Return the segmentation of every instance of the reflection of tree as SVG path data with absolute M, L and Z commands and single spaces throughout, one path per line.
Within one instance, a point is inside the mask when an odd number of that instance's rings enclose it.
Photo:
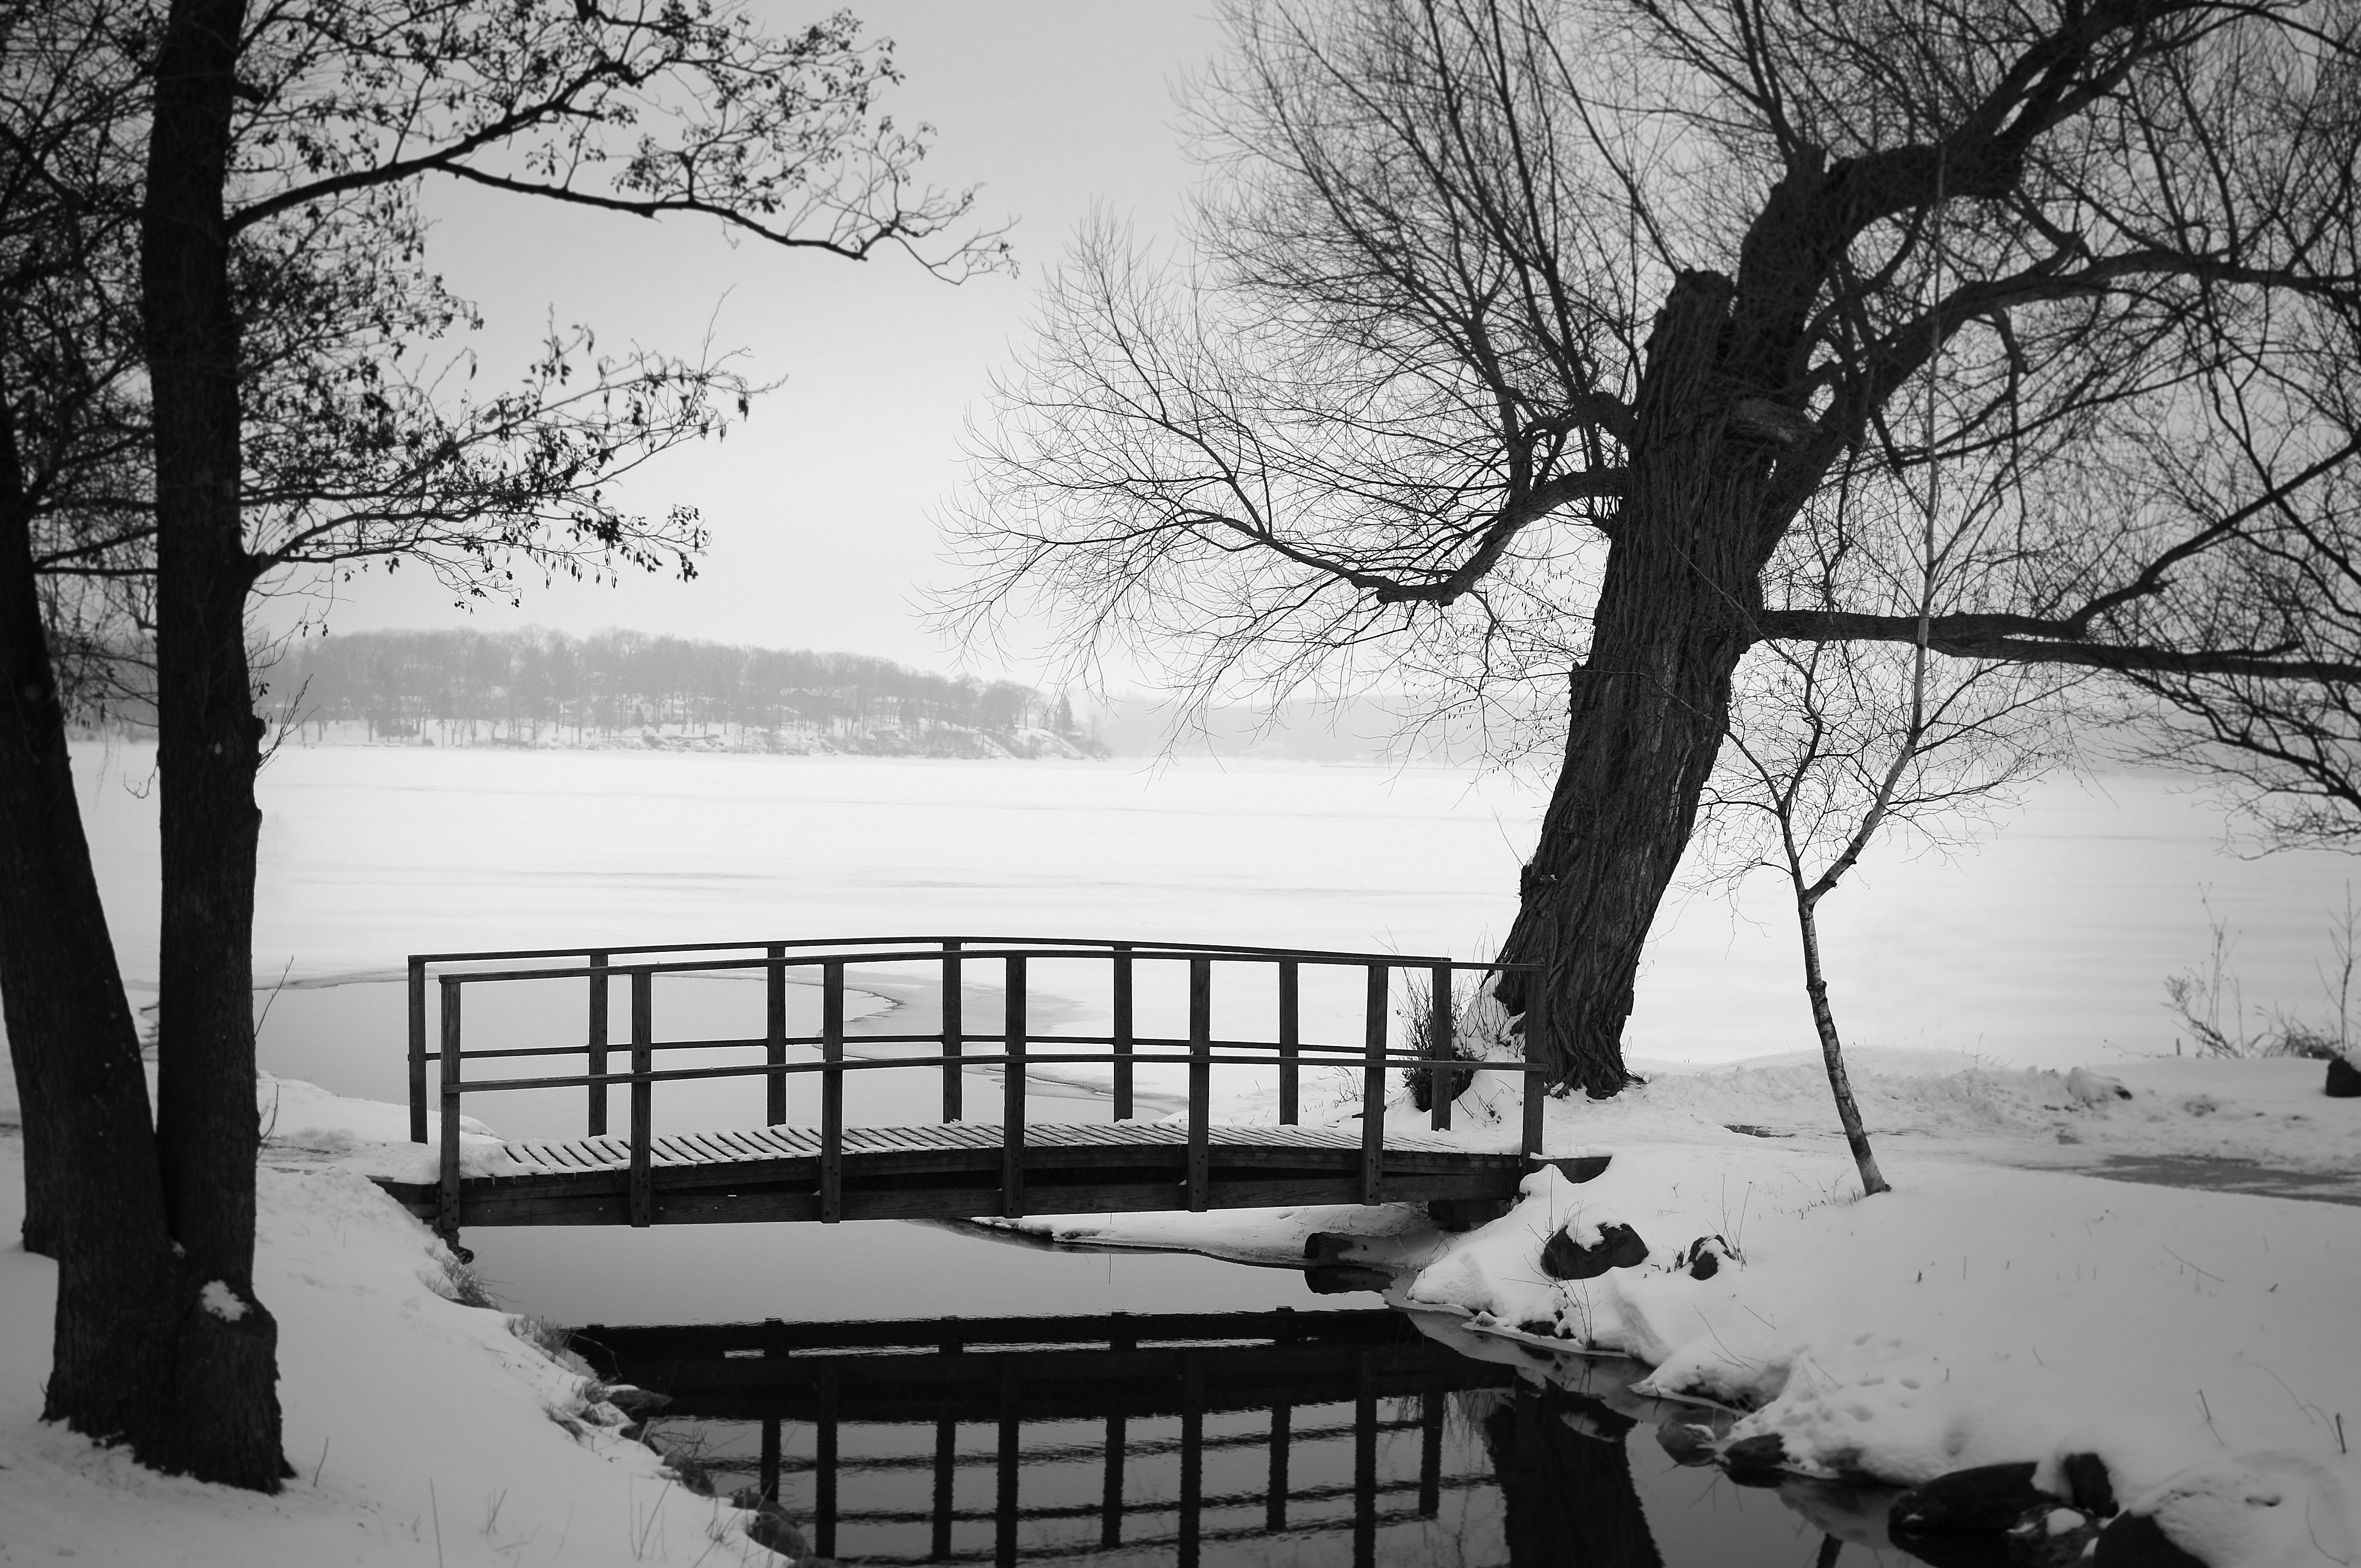
M 1477 1420 L 1505 1500 L 1505 1534 L 1513 1568 L 1661 1568 L 1661 1562 L 1632 1477 L 1624 1437 L 1636 1423 L 1594 1400 L 1562 1391 L 1520 1388 L 1511 1396 L 1496 1396 Z

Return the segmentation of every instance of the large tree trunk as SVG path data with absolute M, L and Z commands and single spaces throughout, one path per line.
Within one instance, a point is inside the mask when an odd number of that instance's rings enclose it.
M 1716 274 L 1683 273 L 1653 326 L 1638 407 L 1629 488 L 1609 554 L 1587 664 L 1573 675 L 1565 758 L 1521 885 L 1521 909 L 1500 956 L 1543 966 L 1538 976 L 1511 975 L 1499 988 L 1504 1003 L 1525 1015 L 1525 1036 L 1551 1064 L 1553 1080 L 1604 1098 L 1631 1083 L 1620 1044 L 1642 945 L 1686 843 L 1725 729 L 1734 669 L 1753 640 L 1762 567 L 1777 533 L 1761 526 L 1761 499 L 1773 452 L 1730 427 L 1723 355 L 1732 286 Z
M 156 103 L 142 220 L 143 313 L 154 413 L 157 486 L 159 757 L 163 902 L 160 938 L 158 1141 L 171 1226 L 205 1304 L 182 1319 L 178 1371 L 185 1468 L 211 1479 L 272 1491 L 284 1472 L 276 1385 L 276 1323 L 252 1291 L 258 1125 L 255 1092 L 250 930 L 259 816 L 253 792 L 263 725 L 254 713 L 244 634 L 245 600 L 256 575 L 243 541 L 237 323 L 232 305 L 224 202 L 243 0 L 174 0 L 158 57 Z
M 67 766 L 63 717 L 40 615 L 30 535 L 32 509 L 24 487 L 22 461 L 5 388 L 0 388 L 0 701 L 7 704 L 0 729 L 0 1013 L 13 1041 L 24 1031 L 56 1026 L 46 1013 L 60 998 L 40 989 L 46 970 L 30 956 L 31 927 L 51 906 L 81 912 L 44 856 L 54 846 L 86 873 L 88 854 L 72 855 L 83 837 Z M 47 1080 L 35 1064 L 45 1052 L 34 1045 L 10 1050 L 20 1110 L 25 1207 L 19 1233 L 27 1252 L 57 1257 L 63 1201 L 51 1112 L 45 1101 Z M 101 914 L 106 974 L 115 963 Z M 59 973 L 103 972 L 76 966 Z M 71 828 L 57 820 L 61 806 Z
M 125 995 L 76 802 L 63 717 L 43 629 L 14 431 L 0 416 L 0 994 L 25 1117 L 28 1245 L 59 1259 L 52 1365 L 43 1413 L 94 1438 L 128 1440 L 140 1458 L 152 1460 L 173 1445 L 172 1357 L 176 1322 L 189 1297 L 170 1245 L 135 1023 Z

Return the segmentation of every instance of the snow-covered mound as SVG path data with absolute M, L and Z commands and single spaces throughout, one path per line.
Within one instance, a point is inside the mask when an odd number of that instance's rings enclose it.
M 2319 1061 L 2132 1061 L 2070 1072 L 1996 1070 L 1958 1058 L 1865 1052 L 1851 1074 L 1893 1191 L 1867 1201 L 1836 1130 L 1818 1058 L 1802 1055 L 1707 1070 L 1660 1069 L 1647 1085 L 1606 1102 L 1551 1102 L 1545 1153 L 1610 1155 L 1606 1172 L 1578 1185 L 1552 1167 L 1530 1178 L 1511 1212 L 1469 1234 L 1345 1221 L 1351 1211 L 1301 1209 L 1253 1214 L 1041 1219 L 1016 1223 L 1072 1243 L 1176 1245 L 1265 1261 L 1298 1257 L 1313 1233 L 1352 1237 L 1334 1256 L 1394 1271 L 1393 1299 L 1495 1332 L 1637 1358 L 1652 1369 L 1639 1390 L 1726 1407 L 1728 1437 L 1799 1474 L 1912 1485 L 1974 1465 L 2032 1462 L 2055 1495 L 2067 1454 L 2095 1453 L 2130 1510 L 2213 1568 L 2354 1560 L 2337 1542 L 2361 1539 L 2361 1469 L 2344 1447 L 2361 1431 L 2361 1365 L 2354 1305 L 2361 1297 L 2361 1197 L 2329 1179 L 2361 1170 L 2361 1101 L 2326 1099 Z M 2323 1202 L 2104 1179 L 2087 1172 L 2191 1156 L 2254 1161 L 2322 1173 Z M 1508 1077 L 1480 1080 L 1456 1105 L 1455 1135 L 1474 1146 L 1513 1146 L 1518 1122 Z M 1603 1256 L 1618 1226 L 1641 1238 L 1639 1261 L 1581 1277 L 1554 1277 L 1543 1255 Z M 1424 1117 L 1397 1104 L 1389 1126 L 1422 1131 Z
M 432 1236 L 358 1172 L 336 1168 L 259 1171 L 256 1292 L 276 1315 L 286 1453 L 299 1473 L 275 1498 L 159 1475 L 38 1417 L 49 1356 L 56 1267 L 15 1245 L 22 1212 L 19 1147 L 13 1134 L 0 1140 L 0 1559 L 113 1564 L 313 1568 L 324 1563 L 507 1563 L 752 1565 L 780 1561 L 744 1536 L 744 1512 L 682 1490 L 649 1449 L 621 1434 L 623 1419 L 588 1377 L 518 1336 L 518 1319 L 451 1300 L 450 1257 Z M 297 1113 L 314 1135 L 343 1134 L 366 1144 L 376 1126 L 338 1125 L 328 1105 Z M 281 1088 L 282 1126 L 291 1104 Z

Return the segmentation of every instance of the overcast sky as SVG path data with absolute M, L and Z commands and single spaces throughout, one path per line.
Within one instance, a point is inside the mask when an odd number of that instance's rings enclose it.
M 711 224 L 649 224 L 434 185 L 425 193 L 436 224 L 428 257 L 456 291 L 485 309 L 485 370 L 519 365 L 517 351 L 549 318 L 594 325 L 605 345 L 693 349 L 710 325 L 718 344 L 746 348 L 745 370 L 755 380 L 785 379 L 724 443 L 695 445 L 642 471 L 625 493 L 632 510 L 653 514 L 682 501 L 700 507 L 713 544 L 694 584 L 638 578 L 615 588 L 533 585 L 522 607 L 458 610 L 423 572 L 406 571 L 340 586 L 331 630 L 473 625 L 491 630 L 535 623 L 578 633 L 612 626 L 753 644 L 852 651 L 945 669 L 955 657 L 919 624 L 921 587 L 945 576 L 934 518 L 959 478 L 961 422 L 1022 338 L 1037 288 L 1095 201 L 1131 217 L 1144 232 L 1169 232 L 1194 174 L 1175 131 L 1175 86 L 1220 44 L 1210 0 L 854 0 L 868 31 L 893 38 L 906 80 L 888 103 L 898 122 L 929 121 L 939 131 L 927 169 L 943 185 L 980 184 L 979 215 L 1011 219 L 1024 274 L 946 285 L 895 253 L 864 263 L 727 242 Z M 821 16 L 821 7 L 764 6 L 781 27 Z

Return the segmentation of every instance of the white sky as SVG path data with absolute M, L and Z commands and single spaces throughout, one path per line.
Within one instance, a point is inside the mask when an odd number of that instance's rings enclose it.
M 1219 48 L 1209 0 L 856 0 L 868 32 L 894 38 L 905 82 L 886 101 L 898 123 L 931 122 L 939 132 L 924 170 L 943 186 L 983 185 L 977 214 L 988 223 L 1010 217 L 1024 275 L 945 285 L 897 253 L 865 263 L 728 242 L 709 223 L 642 223 L 437 184 L 424 193 L 436 225 L 428 258 L 456 291 L 483 307 L 485 374 L 508 368 L 548 319 L 592 324 L 604 344 L 691 351 L 711 325 L 718 345 L 743 346 L 752 379 L 786 379 L 726 442 L 689 447 L 641 472 L 622 493 L 631 510 L 653 514 L 681 501 L 699 506 L 714 539 L 697 582 L 631 579 L 618 588 L 533 585 L 522 609 L 459 609 L 423 572 L 376 575 L 339 587 L 331 630 L 470 624 L 490 630 L 535 623 L 577 633 L 612 626 L 735 642 L 868 652 L 933 669 L 955 659 L 919 622 L 923 586 L 946 579 L 934 517 L 959 480 L 962 422 L 1020 341 L 1038 286 L 1094 202 L 1132 218 L 1144 232 L 1169 231 L 1194 174 L 1174 126 L 1177 82 Z M 824 14 L 819 6 L 763 7 L 782 29 Z

